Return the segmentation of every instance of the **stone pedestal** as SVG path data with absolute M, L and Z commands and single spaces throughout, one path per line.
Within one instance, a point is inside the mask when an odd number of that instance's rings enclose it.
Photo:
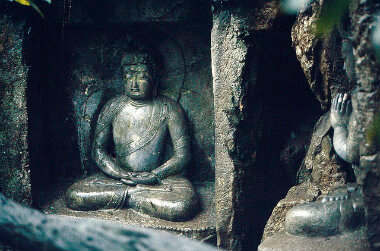
M 195 183 L 194 186 L 200 198 L 200 204 L 199 211 L 193 219 L 183 222 L 174 222 L 156 218 L 138 212 L 129 208 L 125 208 L 117 210 L 82 211 L 77 211 L 67 208 L 64 196 L 66 189 L 65 187 L 58 189 L 57 193 L 54 199 L 50 201 L 42 207 L 42 211 L 48 214 L 54 214 L 66 216 L 70 216 L 84 218 L 92 218 L 101 219 L 123 224 L 135 226 L 151 228 L 165 231 L 195 239 L 212 244 L 216 242 L 214 202 L 213 203 L 214 191 L 214 186 L 213 182 L 202 182 L 200 183 Z
M 343 235 L 339 235 L 326 237 L 312 237 L 296 236 L 290 235 L 283 231 L 279 232 L 273 236 L 268 238 L 258 247 L 258 251 L 326 251 L 370 251 L 369 244 L 365 237 L 365 233 L 364 229 L 355 232 L 349 233 Z

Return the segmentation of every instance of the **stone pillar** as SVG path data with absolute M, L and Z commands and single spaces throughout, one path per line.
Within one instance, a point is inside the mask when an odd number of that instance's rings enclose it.
M 29 160 L 27 134 L 28 136 L 28 123 L 26 99 L 26 92 L 28 69 L 23 59 L 23 45 L 25 37 L 25 22 L 23 18 L 17 19 L 14 14 L 11 18 L 0 11 L 0 18 L 0 192 L 4 193 L 6 196 L 24 204 L 31 204 L 32 200 L 31 195 Z M 2 3 L 0 8 L 4 7 Z
M 237 233 L 236 224 L 241 220 L 237 216 L 237 204 L 239 204 L 239 194 L 241 190 L 242 172 L 238 168 L 231 157 L 230 152 L 235 146 L 235 135 L 236 129 L 229 117 L 229 114 L 240 107 L 242 96 L 240 85 L 241 85 L 243 70 L 247 52 L 247 46 L 242 40 L 238 39 L 239 33 L 239 20 L 228 9 L 214 14 L 211 38 L 211 45 L 212 65 L 214 100 L 215 118 L 215 164 L 216 168 L 215 175 L 215 197 L 217 221 L 217 242 L 218 246 L 231 250 L 241 250 L 241 236 Z
M 371 144 L 366 136 L 368 131 L 372 126 L 379 110 L 380 98 L 380 88 L 379 84 L 380 78 L 380 71 L 379 62 L 376 61 L 374 49 L 371 40 L 372 31 L 376 21 L 376 17 L 380 10 L 380 3 L 375 0 L 367 1 L 354 1 L 354 9 L 351 15 L 353 49 L 355 60 L 355 70 L 357 78 L 357 86 L 358 92 L 357 96 L 358 102 L 358 116 L 355 128 L 359 139 L 360 167 L 357 179 L 358 183 L 362 185 L 366 210 L 366 217 L 367 235 L 373 250 L 380 250 L 380 232 L 379 228 L 380 220 L 380 178 L 379 149 L 376 149 L 375 144 Z
M 218 246 L 227 250 L 243 250 L 242 243 L 248 224 L 255 224 L 246 220 L 245 215 L 252 212 L 245 210 L 246 189 L 247 179 L 255 164 L 256 146 L 260 138 L 260 130 L 261 122 L 255 121 L 260 115 L 247 114 L 247 99 L 251 99 L 254 92 L 252 88 L 256 82 L 255 64 L 257 63 L 252 52 L 255 48 L 254 43 L 250 43 L 248 38 L 254 31 L 268 29 L 276 16 L 278 8 L 277 1 L 248 5 L 243 3 L 218 1 L 213 4 L 213 26 L 211 34 L 211 50 L 215 119 L 215 196 L 217 240 Z M 250 125 L 244 124 L 249 121 Z M 247 56 L 252 53 L 252 57 Z

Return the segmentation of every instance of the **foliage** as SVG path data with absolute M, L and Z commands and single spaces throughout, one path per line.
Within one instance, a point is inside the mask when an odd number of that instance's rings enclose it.
M 373 45 L 375 50 L 377 60 L 380 62 L 380 13 L 378 13 L 376 17 L 376 23 L 374 28 L 373 29 L 371 39 Z
M 378 149 L 380 148 L 380 111 L 376 114 L 375 119 L 373 125 L 367 132 L 367 140 L 376 146 L 377 150 Z
M 331 1 L 327 1 L 325 5 L 323 5 L 321 15 L 317 22 L 316 31 L 317 38 L 318 37 L 328 35 L 337 24 L 338 26 L 344 16 L 348 14 L 349 8 L 353 0 L 335 0 Z
M 11 2 L 13 2 L 14 1 L 22 5 L 29 6 L 30 6 L 38 12 L 41 16 L 42 17 L 44 17 L 44 15 L 41 11 L 37 4 L 36 4 L 35 0 L 7 0 Z M 51 0 L 43 0 L 49 4 L 51 3 Z
M 298 11 L 304 7 L 308 6 L 310 4 L 311 0 L 283 0 L 281 6 L 282 6 L 282 10 L 287 14 L 288 14 L 292 15 L 297 14 Z
M 344 16 L 348 13 L 349 7 L 353 0 L 331 0 L 329 1 L 324 1 L 325 3 L 323 5 L 320 18 L 318 19 L 315 32 L 317 37 L 321 37 L 329 34 L 333 28 L 335 26 L 339 24 Z M 301 9 L 305 9 L 315 0 L 282 0 L 282 8 L 285 13 L 290 14 L 297 14 Z

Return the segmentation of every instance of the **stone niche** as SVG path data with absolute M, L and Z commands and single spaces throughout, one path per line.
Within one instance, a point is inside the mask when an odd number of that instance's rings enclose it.
M 210 47 L 211 13 L 209 4 L 196 1 L 165 1 L 149 0 L 123 1 L 77 1 L 68 9 L 53 3 L 47 16 L 46 23 L 37 22 L 32 26 L 31 45 L 33 49 L 29 95 L 32 99 L 30 105 L 32 181 L 34 201 L 35 205 L 47 213 L 84 217 L 92 217 L 116 221 L 122 223 L 166 230 L 213 243 L 215 242 L 214 190 L 215 161 L 214 156 L 214 118 Z M 80 179 L 99 171 L 92 159 L 90 152 L 96 122 L 101 109 L 107 101 L 124 91 L 120 68 L 120 60 L 126 45 L 134 39 L 140 39 L 153 47 L 161 56 L 163 68 L 159 85 L 159 92 L 177 101 L 183 106 L 189 123 L 192 146 L 192 161 L 188 168 L 188 177 L 195 186 L 201 200 L 201 208 L 194 219 L 184 222 L 171 222 L 147 216 L 130 209 L 79 212 L 68 209 L 65 205 L 64 197 L 67 187 Z M 64 21 L 60 20 L 59 13 L 64 13 Z

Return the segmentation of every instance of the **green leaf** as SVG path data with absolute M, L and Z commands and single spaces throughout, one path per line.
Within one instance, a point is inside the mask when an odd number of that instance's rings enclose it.
M 29 1 L 25 0 L 14 0 L 17 2 L 22 5 L 29 6 L 30 6 L 30 5 Z
M 380 112 L 378 112 L 375 116 L 375 118 L 373 124 L 369 129 L 367 132 L 366 137 L 367 141 L 375 145 L 379 150 L 380 144 Z
M 39 13 L 42 18 L 44 18 L 44 15 L 39 8 L 34 2 L 35 1 L 29 0 L 28 0 L 32 8 L 33 8 Z
M 30 6 L 38 12 L 43 19 L 44 17 L 44 15 L 39 8 L 35 3 L 34 0 L 13 0 L 16 2 L 22 5 L 29 6 Z M 45 0 L 46 2 L 51 3 L 51 1 L 49 0 Z
M 318 37 L 320 37 L 328 35 L 331 31 L 335 25 L 339 24 L 343 17 L 348 13 L 350 4 L 351 4 L 352 0 L 330 0 L 328 1 L 327 1 L 326 5 L 323 6 L 321 15 L 317 22 L 316 31 L 317 38 Z

